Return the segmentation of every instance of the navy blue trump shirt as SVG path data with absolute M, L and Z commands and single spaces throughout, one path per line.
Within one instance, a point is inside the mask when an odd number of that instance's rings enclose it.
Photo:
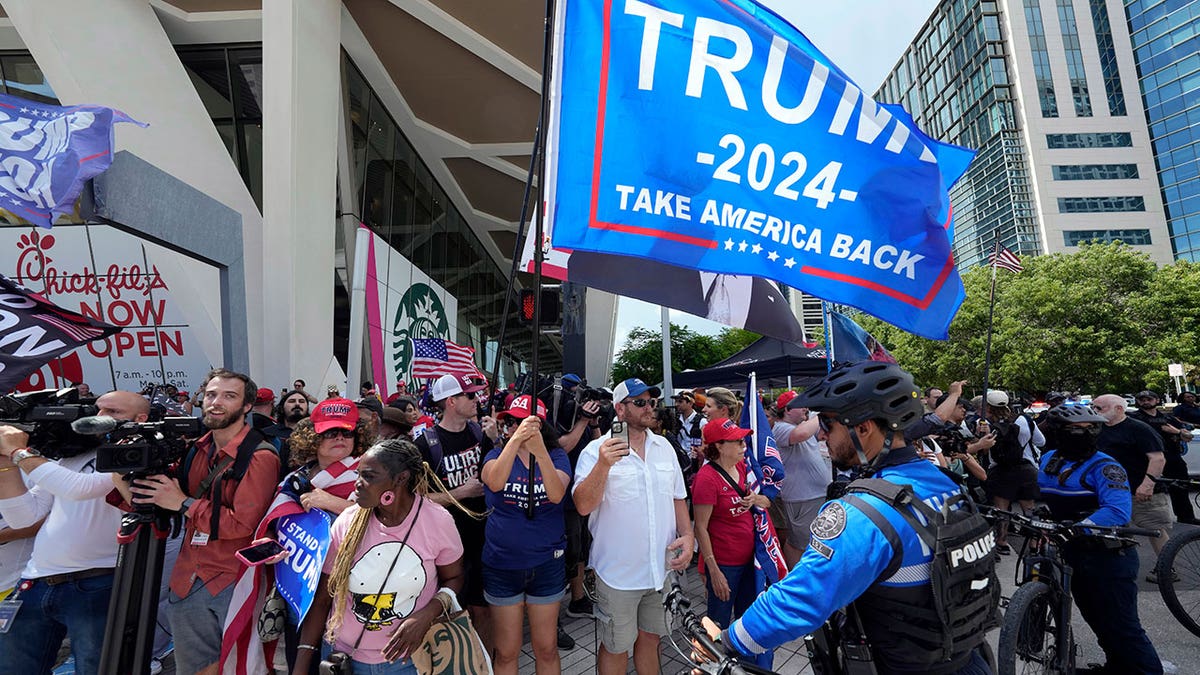
M 519 457 L 514 458 L 512 469 L 503 489 L 495 493 L 484 484 L 484 495 L 487 507 L 492 511 L 487 520 L 482 558 L 486 565 L 499 569 L 511 570 L 528 569 L 563 555 L 565 548 L 564 501 L 556 504 L 549 501 L 543 481 L 543 476 L 531 454 L 530 461 L 535 473 L 534 484 L 534 518 L 526 518 L 526 508 L 528 503 L 529 469 L 524 466 Z M 569 494 L 569 479 L 572 473 L 568 454 L 562 448 L 554 448 L 548 452 L 554 466 L 569 477 L 563 487 Z M 501 455 L 501 449 L 494 449 L 485 456 L 483 464 L 496 460 Z

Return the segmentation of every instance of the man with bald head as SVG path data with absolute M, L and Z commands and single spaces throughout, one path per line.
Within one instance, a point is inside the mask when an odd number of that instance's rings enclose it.
M 118 548 L 116 537 L 122 513 L 105 500 L 114 485 L 108 473 L 95 473 L 96 451 L 90 450 L 68 455 L 70 448 L 28 447 L 29 436 L 13 426 L 0 426 L 0 514 L 11 527 L 26 527 L 44 521 L 34 541 L 33 553 L 13 594 L 22 605 L 5 633 L 0 633 L 0 654 L 4 655 L 5 673 L 46 673 L 53 668 L 64 637 L 69 635 L 77 675 L 97 674 Z M 138 393 L 114 390 L 97 399 L 98 413 L 120 420 L 145 422 L 150 412 L 150 402 Z M 63 457 L 54 462 L 41 455 L 43 451 Z
M 1097 440 L 1098 450 L 1116 459 L 1128 474 L 1130 488 L 1133 492 L 1132 524 L 1138 527 L 1163 530 L 1161 536 L 1151 540 L 1156 556 L 1165 546 L 1172 523 L 1170 505 L 1165 489 L 1159 489 L 1149 476 L 1161 477 L 1166 462 L 1161 439 L 1158 433 L 1147 424 L 1126 415 L 1126 401 L 1121 395 L 1105 394 L 1093 400 L 1092 405 L 1107 421 Z

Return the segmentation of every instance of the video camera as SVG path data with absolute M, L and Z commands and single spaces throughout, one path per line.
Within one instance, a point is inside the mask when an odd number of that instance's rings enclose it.
M 97 444 L 96 471 L 102 473 L 132 474 L 143 476 L 166 472 L 168 468 L 182 457 L 186 451 L 189 440 L 200 436 L 203 431 L 200 419 L 191 417 L 166 417 L 159 421 L 149 422 L 118 421 L 110 417 L 99 416 L 78 419 L 72 426 L 75 432 L 104 441 Z
M 931 435 L 942 448 L 944 454 L 948 456 L 956 454 L 967 454 L 967 445 L 977 438 L 968 432 L 958 423 L 948 422 Z
M 72 387 L 58 390 L 46 390 L 0 396 L 0 425 L 10 425 L 20 428 L 29 435 L 29 444 L 51 460 L 75 456 L 97 448 L 101 443 L 100 439 L 76 432 L 72 427 L 74 421 L 96 415 L 98 409 L 95 405 L 79 403 L 78 391 Z

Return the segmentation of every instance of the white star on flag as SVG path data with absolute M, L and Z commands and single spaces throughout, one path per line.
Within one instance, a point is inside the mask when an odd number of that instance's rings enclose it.
M 742 241 L 739 245 L 738 250 L 740 251 L 738 252 L 743 252 L 747 249 L 748 245 L 746 241 Z
M 754 244 L 751 248 L 752 253 L 757 254 L 761 253 L 762 247 L 762 246 L 758 244 Z
M 732 239 L 730 239 L 723 243 L 725 243 L 725 249 L 728 251 L 732 250 L 735 243 Z
M 774 251 L 770 251 L 768 254 L 768 259 L 771 261 L 776 261 L 779 257 L 779 255 Z
M 785 262 L 785 267 L 790 268 L 794 267 L 796 263 L 795 259 L 793 258 L 788 258 Z

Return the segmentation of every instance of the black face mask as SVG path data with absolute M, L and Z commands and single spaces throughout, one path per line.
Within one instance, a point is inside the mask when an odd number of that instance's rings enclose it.
M 1060 456 L 1071 461 L 1082 461 L 1092 456 L 1096 451 L 1096 439 L 1099 432 L 1098 427 L 1069 427 L 1059 430 L 1056 435 L 1056 448 Z

